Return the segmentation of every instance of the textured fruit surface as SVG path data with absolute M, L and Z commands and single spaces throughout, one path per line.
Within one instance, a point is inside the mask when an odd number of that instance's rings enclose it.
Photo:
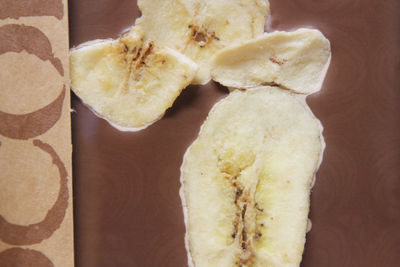
M 299 266 L 304 246 L 309 208 L 309 196 L 312 181 L 320 161 L 324 145 L 321 133 L 322 127 L 303 101 L 289 91 L 267 86 L 243 91 L 235 90 L 214 106 L 202 127 L 199 136 L 187 150 L 181 169 L 181 195 L 183 202 L 187 230 L 186 242 L 194 267 L 218 266 L 223 267 Z
M 161 118 L 165 111 L 169 108 L 180 93 L 192 80 L 197 70 L 196 64 L 185 56 L 171 49 L 154 45 L 151 40 L 147 40 L 142 30 L 135 26 L 126 34 L 116 40 L 98 40 L 85 43 L 71 50 L 70 59 L 71 87 L 77 96 L 100 116 L 106 119 L 115 126 L 124 130 L 137 130 L 147 126 Z
M 181 52 L 189 57 L 199 65 L 199 70 L 193 82 L 200 84 L 206 84 L 210 79 L 210 61 L 214 53 L 220 49 L 226 46 L 256 37 L 264 32 L 264 26 L 266 18 L 269 13 L 269 2 L 266 0 L 232 0 L 228 1 L 222 0 L 139 0 L 138 4 L 143 16 L 136 20 L 136 24 L 142 26 L 149 38 L 155 40 L 156 44 L 165 45 Z
M 234 88 L 248 88 L 262 85 L 275 84 L 298 93 L 309 94 L 320 90 L 328 68 L 331 54 L 329 41 L 317 30 L 307 29 L 300 29 L 293 32 L 280 32 L 266 33 L 259 37 L 249 41 L 220 50 L 215 56 L 212 62 L 211 70 L 212 78 L 222 84 Z

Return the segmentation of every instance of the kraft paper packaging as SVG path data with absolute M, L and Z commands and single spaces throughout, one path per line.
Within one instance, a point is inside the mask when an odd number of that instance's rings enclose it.
M 68 82 L 68 6 L 66 0 L 21 0 L 17 1 L 0 0 L 0 266 L 36 266 L 40 267 L 55 266 L 74 266 L 72 204 L 72 189 L 70 107 L 70 94 Z

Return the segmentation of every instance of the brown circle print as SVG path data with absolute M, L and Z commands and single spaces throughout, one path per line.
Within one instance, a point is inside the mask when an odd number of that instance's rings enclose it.
M 68 201 L 69 193 L 68 195 L 67 172 L 65 166 L 51 145 L 45 143 L 39 140 L 34 140 L 32 144 L 50 155 L 53 163 L 58 169 L 60 177 L 60 190 L 56 201 L 52 208 L 47 213 L 46 217 L 41 222 L 24 226 L 13 224 L 6 221 L 4 217 L 0 215 L 0 240 L 9 244 L 16 245 L 30 245 L 38 243 L 50 237 L 60 226 L 65 216 L 66 210 L 68 206 Z
M 32 16 L 53 16 L 60 20 L 63 18 L 64 14 L 63 4 L 62 0 L 17 0 L 19 1 L 11 0 L 0 0 L 0 19 L 11 18 L 18 19 L 19 17 Z
M 40 109 L 30 113 L 18 115 L 19 114 L 11 114 L 4 112 L 0 111 L 0 134 L 9 138 L 16 139 L 24 140 L 38 136 L 46 132 L 53 127 L 55 123 L 59 120 L 61 116 L 63 103 L 65 96 L 66 90 L 64 85 L 64 87 L 59 95 L 56 99 L 46 106 Z
M 47 36 L 41 31 L 37 28 L 32 26 L 28 26 L 15 24 L 10 24 L 0 27 L 0 55 L 9 52 L 14 52 L 19 53 L 24 50 L 28 53 L 32 54 L 36 56 L 43 61 L 49 60 L 62 77 L 64 75 L 64 71 L 61 60 L 54 56 L 51 44 Z
M 0 252 L 0 266 L 3 267 L 54 267 L 54 264 L 42 253 L 34 250 L 28 249 L 16 248 L 13 248 Z

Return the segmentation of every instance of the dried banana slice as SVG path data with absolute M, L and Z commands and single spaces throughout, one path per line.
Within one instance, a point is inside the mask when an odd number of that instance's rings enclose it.
M 214 106 L 202 127 L 198 137 L 186 152 L 181 169 L 181 196 L 183 203 L 187 231 L 186 242 L 191 266 L 200 267 L 218 266 L 223 267 L 262 267 L 266 266 L 277 267 L 299 266 L 304 246 L 309 208 L 309 197 L 312 181 L 320 162 L 324 147 L 321 125 L 308 108 L 303 99 L 288 91 L 270 87 L 261 87 L 243 91 L 235 90 Z
M 265 0 L 189 0 L 138 0 L 138 4 L 143 16 L 136 20 L 136 25 L 141 25 L 150 38 L 155 40 L 156 44 L 168 46 L 179 51 L 189 57 L 199 65 L 199 70 L 193 82 L 199 84 L 206 84 L 210 79 L 210 61 L 215 52 L 222 48 L 242 41 L 251 39 L 263 33 L 266 18 L 269 13 L 269 2 Z
M 146 39 L 144 33 L 141 28 L 135 26 L 126 34 L 116 40 L 98 40 L 85 43 L 71 50 L 70 59 L 71 87 L 77 96 L 100 116 L 109 121 L 112 125 L 121 130 L 137 131 L 144 128 L 161 118 L 164 113 L 173 103 L 180 93 L 192 80 L 197 70 L 197 65 L 191 60 L 178 52 L 168 48 L 154 45 L 152 41 Z
M 329 41 L 317 30 L 307 29 L 300 29 L 293 32 L 280 32 L 266 33 L 262 36 L 249 41 L 220 50 L 215 56 L 212 62 L 212 78 L 223 85 L 234 88 L 248 88 L 263 85 L 278 85 L 281 87 L 292 90 L 297 93 L 310 94 L 320 90 L 330 62 L 331 53 Z

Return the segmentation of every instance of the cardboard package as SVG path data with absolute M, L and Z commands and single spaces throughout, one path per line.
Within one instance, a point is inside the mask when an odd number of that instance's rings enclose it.
M 68 71 L 68 6 L 66 0 L 0 0 L 0 266 L 74 266 L 73 247 L 72 178 L 71 160 L 70 97 Z

